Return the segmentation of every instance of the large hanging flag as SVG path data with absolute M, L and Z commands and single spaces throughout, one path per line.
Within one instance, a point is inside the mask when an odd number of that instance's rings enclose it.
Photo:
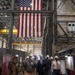
M 18 36 L 21 37 L 41 37 L 42 35 L 42 14 L 40 13 L 20 13 L 19 15 L 18 28 Z M 36 11 L 36 10 L 40 11 L 38 10 L 42 10 L 42 0 L 20 0 L 20 6 L 19 10 L 23 10 L 21 11 L 26 10 L 30 10 L 28 11 L 32 10 Z

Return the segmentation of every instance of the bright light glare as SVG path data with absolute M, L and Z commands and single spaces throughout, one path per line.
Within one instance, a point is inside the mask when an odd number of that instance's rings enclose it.
M 18 53 L 17 55 L 16 53 L 16 57 L 19 57 Z
M 32 6 L 34 4 L 31 3 L 30 5 Z
M 7 15 L 4 16 L 7 17 Z
M 69 56 L 65 55 L 66 58 Z
M 32 56 L 32 59 L 34 59 L 34 56 Z
M 6 26 L 3 27 L 6 28 Z

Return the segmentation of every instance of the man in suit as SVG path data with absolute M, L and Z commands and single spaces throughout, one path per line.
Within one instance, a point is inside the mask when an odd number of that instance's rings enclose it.
M 40 59 L 38 60 L 37 67 L 36 69 L 38 74 L 41 75 L 43 75 L 43 56 L 40 56 Z

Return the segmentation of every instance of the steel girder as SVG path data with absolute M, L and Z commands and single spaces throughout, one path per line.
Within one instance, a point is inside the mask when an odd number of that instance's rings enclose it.
M 26 11 L 16 10 L 3 10 L 1 11 L 0 12 L 1 13 L 53 13 L 53 11 L 47 11 L 45 10 L 46 11 L 43 10 L 38 11 L 40 10 L 37 11 L 33 11 L 35 10 L 31 11 L 30 10 Z
M 63 27 L 62 28 L 62 24 L 59 23 L 62 23 L 75 22 L 74 20 L 57 20 L 58 17 L 62 17 L 60 18 L 65 17 L 71 18 L 69 17 L 73 18 L 72 17 L 74 18 L 75 17 L 74 13 L 73 15 L 69 14 L 71 15 L 64 14 L 66 15 L 57 15 L 57 11 L 63 2 L 63 6 L 68 0 L 64 0 L 64 3 L 63 0 L 61 0 L 60 5 L 59 3 L 58 7 L 57 6 L 57 2 L 56 4 L 53 4 L 58 8 L 56 8 L 55 9 L 55 10 L 54 14 L 56 12 L 55 16 L 54 27 L 54 32 L 55 44 L 62 43 L 72 43 L 72 42 L 75 43 L 74 39 L 75 37 L 74 38 L 75 33 L 72 33 L 72 36 L 70 38 L 68 35 L 65 31 Z M 57 26 L 59 26 L 63 32 L 64 33 L 64 37 L 60 35 L 58 37 Z M 74 5 L 75 5 L 75 4 L 74 0 L 71 0 Z M 57 0 L 57 1 L 58 1 L 59 0 Z M 74 9 L 74 11 L 75 11 L 75 10 Z M 72 40 L 73 41 L 71 41 L 71 40 Z

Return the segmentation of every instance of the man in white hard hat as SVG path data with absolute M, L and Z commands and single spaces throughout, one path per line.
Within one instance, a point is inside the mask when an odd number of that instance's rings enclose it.
M 45 56 L 48 58 L 49 58 L 49 55 Z
M 50 60 L 53 60 L 53 57 L 51 55 Z
M 55 55 L 54 59 L 56 59 L 52 62 L 52 66 L 53 74 L 56 75 L 60 75 L 60 71 L 61 65 L 59 60 L 57 55 L 56 57 Z

